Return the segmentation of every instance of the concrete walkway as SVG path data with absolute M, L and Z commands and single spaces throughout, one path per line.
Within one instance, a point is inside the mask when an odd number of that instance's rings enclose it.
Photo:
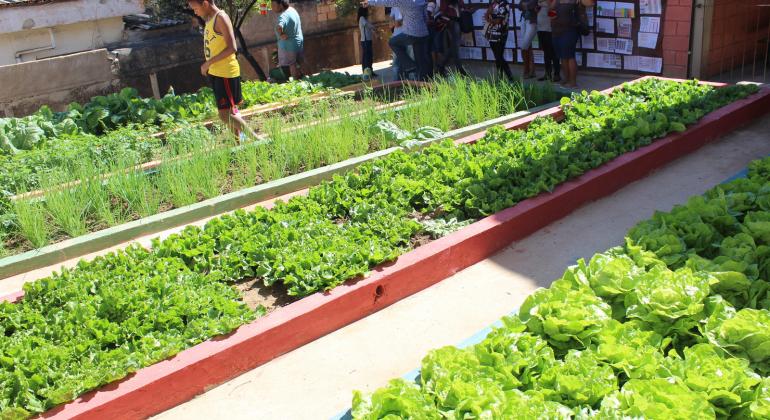
M 770 115 L 753 124 L 670 165 L 606 198 L 590 204 L 522 241 L 434 286 L 236 378 L 191 401 L 159 415 L 157 419 L 274 419 L 278 420 L 327 419 L 349 407 L 353 389 L 371 391 L 419 366 L 421 358 L 432 348 L 457 344 L 517 308 L 536 287 L 548 285 L 578 258 L 585 258 L 621 243 L 625 232 L 639 221 L 650 217 L 655 210 L 669 210 L 672 206 L 721 182 L 743 169 L 750 160 L 770 155 Z

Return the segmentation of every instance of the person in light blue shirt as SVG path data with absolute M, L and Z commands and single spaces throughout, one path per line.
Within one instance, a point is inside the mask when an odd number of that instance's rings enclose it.
M 403 17 L 400 11 L 397 7 L 392 7 L 390 13 L 392 33 L 393 37 L 397 36 L 403 32 Z M 393 53 L 392 65 L 392 69 L 394 76 L 394 78 L 398 79 L 400 74 L 401 74 L 397 56 Z M 414 56 L 413 51 L 411 46 L 407 48 L 408 55 L 414 60 Z
M 389 38 L 389 45 L 396 55 L 401 73 L 398 78 L 402 79 L 411 73 L 416 73 L 418 78 L 425 80 L 431 75 L 433 66 L 429 49 L 429 34 L 426 21 L 426 0 L 362 0 L 363 7 L 371 6 L 383 6 L 398 7 L 403 18 L 402 33 Z M 409 46 L 413 47 L 415 59 L 411 58 L 408 53 Z
M 274 12 L 278 13 L 278 21 L 275 30 L 278 47 L 278 61 L 285 75 L 291 75 L 296 81 L 302 77 L 300 66 L 302 62 L 304 46 L 304 39 L 302 31 L 300 16 L 296 10 L 290 6 L 288 0 L 272 0 L 271 5 Z

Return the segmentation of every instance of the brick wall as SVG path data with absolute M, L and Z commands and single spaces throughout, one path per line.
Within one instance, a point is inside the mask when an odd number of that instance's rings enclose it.
M 687 77 L 688 73 L 690 40 L 692 15 L 692 0 L 668 0 L 666 4 L 662 34 L 662 41 L 664 65 L 663 74 L 670 77 Z
M 317 17 L 318 21 L 323 21 L 332 20 L 337 18 L 337 14 L 335 4 L 333 0 L 323 0 L 318 3 L 316 7 L 317 13 Z
M 733 70 L 744 70 L 750 72 L 755 61 L 763 63 L 768 52 L 768 39 L 770 20 L 770 7 L 758 7 L 759 4 L 767 4 L 768 0 L 714 0 L 714 6 L 711 30 L 710 47 L 705 59 L 703 74 L 703 78 L 712 77 Z

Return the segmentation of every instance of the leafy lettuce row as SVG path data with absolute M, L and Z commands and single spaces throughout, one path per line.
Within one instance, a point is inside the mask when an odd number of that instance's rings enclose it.
M 660 419 L 765 419 L 770 417 L 769 367 L 770 355 L 770 280 L 766 269 L 770 256 L 770 209 L 766 203 L 770 189 L 770 158 L 752 162 L 748 177 L 715 188 L 666 213 L 660 212 L 629 230 L 625 245 L 594 256 L 589 262 L 581 260 L 547 289 L 540 289 L 527 298 L 516 316 L 509 317 L 482 342 L 467 349 L 447 347 L 432 351 L 424 358 L 418 384 L 397 380 L 367 396 L 354 392 L 353 417 L 357 419 L 501 418 L 626 419 L 637 418 Z
M 244 307 L 228 284 L 252 278 L 286 289 L 289 295 L 302 296 L 334 287 L 404 253 L 411 248 L 414 237 L 438 226 L 457 226 L 495 212 L 541 192 L 680 127 L 689 115 L 701 115 L 732 100 L 696 83 L 648 82 L 650 90 L 667 89 L 667 96 L 647 98 L 625 88 L 608 97 L 597 93 L 584 93 L 567 102 L 564 122 L 539 118 L 525 131 L 505 132 L 497 129 L 477 144 L 456 146 L 448 141 L 417 152 L 398 152 L 311 189 L 307 197 L 296 197 L 269 210 L 240 211 L 211 220 L 204 228 L 191 227 L 162 241 L 155 241 L 151 250 L 132 248 L 112 253 L 25 286 L 26 298 L 17 304 L 0 303 L 0 389 L 0 416 L 21 417 L 42 411 L 213 336 L 235 329 L 255 316 Z M 569 404 L 593 405 L 621 382 L 609 373 L 620 368 L 642 381 L 650 376 L 649 370 L 638 363 L 628 363 L 610 347 L 587 351 L 589 345 L 602 338 L 603 325 L 620 314 L 622 297 L 608 303 L 577 281 L 549 293 L 537 294 L 545 301 L 526 319 L 530 335 L 520 340 L 521 352 L 541 349 L 545 362 L 533 361 L 502 377 L 510 384 L 497 393 L 479 392 L 513 414 L 530 406 L 547 413 L 566 413 Z M 453 387 L 447 388 L 438 368 L 434 389 L 448 407 L 459 400 Z M 614 341 L 630 347 L 641 341 L 657 349 L 657 338 L 640 332 Z M 624 138 L 623 133 L 644 118 L 656 124 L 648 134 Z M 635 309 L 641 322 L 654 323 L 659 315 L 653 307 Z M 586 392 L 577 387 L 579 374 L 584 371 L 592 378 L 593 387 Z M 493 357 L 504 367 L 517 355 L 502 360 L 490 349 L 479 363 L 488 363 Z M 683 319 L 700 310 L 697 301 L 676 311 Z M 581 303 L 580 317 L 572 319 L 567 297 Z M 652 350 L 640 353 L 640 361 L 657 357 Z M 751 93 L 750 88 L 734 88 L 736 97 Z M 415 389 L 404 386 L 397 391 L 412 395 Z M 597 366 L 592 360 L 607 360 L 608 366 Z M 499 380 L 490 370 L 490 386 Z M 409 406 L 424 407 L 421 401 L 411 401 Z M 473 386 L 462 392 L 478 392 Z

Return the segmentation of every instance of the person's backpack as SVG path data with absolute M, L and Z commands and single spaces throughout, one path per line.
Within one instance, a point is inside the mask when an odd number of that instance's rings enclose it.
M 474 28 L 473 19 L 473 12 L 466 10 L 461 10 L 459 16 L 459 21 L 460 29 L 462 33 L 469 33 L 473 32 Z

